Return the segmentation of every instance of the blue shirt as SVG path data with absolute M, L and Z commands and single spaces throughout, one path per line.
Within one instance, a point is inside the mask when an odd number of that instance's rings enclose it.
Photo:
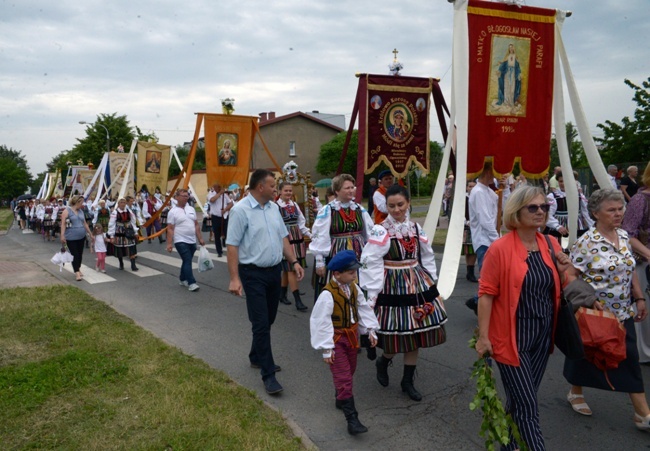
M 234 206 L 230 211 L 226 244 L 232 246 L 238 246 L 239 264 L 253 264 L 260 267 L 271 267 L 280 263 L 283 256 L 283 238 L 289 235 L 277 205 L 273 202 L 267 202 L 264 206 L 260 205 L 252 195 L 248 195 Z

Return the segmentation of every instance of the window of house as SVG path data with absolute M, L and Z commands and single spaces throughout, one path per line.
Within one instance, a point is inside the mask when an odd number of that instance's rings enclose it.
M 290 157 L 294 157 L 296 156 L 295 141 L 290 141 L 289 146 L 289 155 Z

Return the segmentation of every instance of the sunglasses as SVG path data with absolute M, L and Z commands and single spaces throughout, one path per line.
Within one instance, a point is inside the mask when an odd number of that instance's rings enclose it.
M 529 213 L 533 214 L 537 212 L 539 208 L 540 209 L 545 213 L 549 212 L 550 206 L 548 203 L 538 205 L 534 204 L 530 204 L 523 207 L 521 207 L 527 209 Z

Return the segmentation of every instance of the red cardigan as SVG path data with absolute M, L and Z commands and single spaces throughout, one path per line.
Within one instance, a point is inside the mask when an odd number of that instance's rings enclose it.
M 489 247 L 482 265 L 480 276 L 478 295 L 490 295 L 494 296 L 491 313 L 488 336 L 493 348 L 493 358 L 498 362 L 514 366 L 520 365 L 516 341 L 516 313 L 523 283 L 528 267 L 525 261 L 528 255 L 527 250 L 516 232 L 511 232 L 496 241 Z M 560 277 L 554 264 L 544 235 L 537 233 L 536 238 L 544 263 L 552 269 L 555 289 L 553 334 L 555 331 L 555 321 L 560 304 Z M 557 256 L 561 249 L 556 239 L 549 237 Z M 552 344 L 549 352 L 553 350 Z

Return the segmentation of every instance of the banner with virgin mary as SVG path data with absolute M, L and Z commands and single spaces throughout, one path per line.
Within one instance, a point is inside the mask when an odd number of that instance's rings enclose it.
M 467 173 L 473 177 L 481 172 L 485 161 L 492 161 L 495 172 L 502 174 L 511 172 L 515 162 L 519 162 L 523 173 L 531 177 L 539 176 L 548 170 L 550 159 L 550 145 L 553 98 L 555 10 L 505 4 L 475 0 L 470 0 L 467 6 L 469 50 L 469 69 L 468 154 Z

